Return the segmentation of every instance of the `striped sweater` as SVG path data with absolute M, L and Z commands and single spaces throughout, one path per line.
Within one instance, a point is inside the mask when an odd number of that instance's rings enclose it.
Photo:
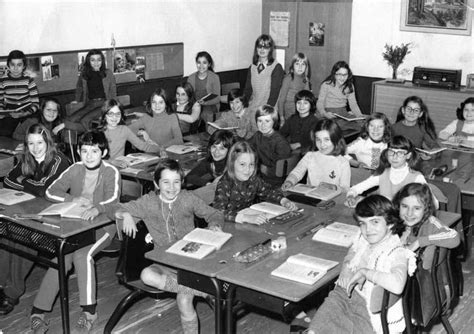
M 9 108 L 17 108 L 28 103 L 32 103 L 33 104 L 21 111 L 27 111 L 31 114 L 37 111 L 39 107 L 39 96 L 36 84 L 33 78 L 23 75 L 18 78 L 14 78 L 7 74 L 0 78 L 0 108 L 4 109 Z

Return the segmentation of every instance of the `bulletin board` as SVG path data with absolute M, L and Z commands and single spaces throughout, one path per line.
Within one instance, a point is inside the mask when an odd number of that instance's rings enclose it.
M 173 43 L 169 44 L 143 45 L 100 49 L 106 58 L 106 67 L 114 72 L 117 84 L 128 83 L 145 80 L 179 76 L 183 76 L 183 43 Z M 34 78 L 40 94 L 63 91 L 75 90 L 79 74 L 83 63 L 89 50 L 73 50 L 75 51 L 27 54 L 27 73 Z M 0 56 L 0 76 L 5 73 L 7 56 Z

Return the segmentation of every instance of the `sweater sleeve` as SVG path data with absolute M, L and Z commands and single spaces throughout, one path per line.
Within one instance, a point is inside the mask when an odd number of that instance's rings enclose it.
M 195 102 L 192 107 L 192 111 L 191 114 L 188 115 L 188 114 L 177 113 L 178 118 L 183 121 L 189 123 L 193 123 L 199 119 L 201 111 L 201 106 L 196 102 Z
M 213 75 L 209 75 L 209 81 L 210 79 L 209 85 L 209 89 L 208 93 L 216 94 L 218 96 L 213 99 L 212 99 L 201 104 L 206 105 L 215 105 L 220 103 L 221 87 L 219 75 L 213 72 L 210 72 L 214 74 L 215 75 Z M 211 77 L 211 76 L 212 76 L 212 80 Z
M 186 182 L 191 184 L 195 186 L 201 187 L 206 185 L 206 183 L 210 181 L 208 177 L 207 179 L 206 177 L 209 172 L 207 167 L 209 163 L 207 159 L 198 163 L 198 165 L 193 168 L 186 177 Z M 211 177 L 212 179 L 212 174 Z
M 277 64 L 272 72 L 271 77 L 270 95 L 267 101 L 267 104 L 274 106 L 276 105 L 280 91 L 284 74 L 283 67 L 279 64 Z
M 194 207 L 194 213 L 199 217 L 204 219 L 209 225 L 209 227 L 217 226 L 221 226 L 224 221 L 224 214 L 220 211 L 215 208 L 213 208 L 206 204 L 202 199 L 195 195 L 191 192 L 189 192 L 191 198 L 191 202 Z
M 427 223 L 430 224 L 430 228 L 433 232 L 428 235 L 418 237 L 418 240 L 420 247 L 425 247 L 429 245 L 433 245 L 437 246 L 451 249 L 457 247 L 460 242 L 459 234 L 455 230 L 448 227 L 441 223 L 436 217 L 432 216 Z
M 179 124 L 177 116 L 174 114 L 170 119 L 170 124 L 172 135 L 172 139 L 162 145 L 165 147 L 168 147 L 175 144 L 183 144 L 183 138 L 181 130 Z
M 346 161 L 341 161 L 342 166 L 341 170 L 340 187 L 343 189 L 344 193 L 348 191 L 350 187 L 351 175 L 351 170 L 350 166 L 349 161 L 344 159 Z
M 348 94 L 347 97 L 350 109 L 355 115 L 359 117 L 363 116 L 361 111 L 356 100 L 355 93 L 355 89 L 354 91 Z
M 310 164 L 310 158 L 311 152 L 307 152 L 309 153 L 305 154 L 295 167 L 286 178 L 285 182 L 289 181 L 290 182 L 294 185 L 300 181 L 306 173 Z
M 128 127 L 135 135 L 140 129 L 145 128 L 145 124 L 147 124 L 151 120 L 149 115 L 143 115 L 142 117 L 134 121 L 130 124 L 129 123 Z
M 75 97 L 75 101 L 79 102 L 83 101 L 83 83 L 82 72 L 78 77 L 78 79 L 76 85 Z
M 69 192 L 74 177 L 77 177 L 77 173 L 76 173 L 78 165 L 76 164 L 72 165 L 65 171 L 55 180 L 52 183 L 46 190 L 46 198 L 52 201 L 57 202 L 65 202 L 72 201 L 73 197 Z
M 454 120 L 449 124 L 442 130 L 440 131 L 439 135 L 438 135 L 441 140 L 448 140 L 449 138 L 450 137 L 456 133 L 456 128 L 458 120 Z
M 347 196 L 355 196 L 359 195 L 365 191 L 379 185 L 379 181 L 380 177 L 378 174 L 377 176 L 371 175 L 369 178 L 351 187 L 347 194 Z
M 145 152 L 150 152 L 155 153 L 160 151 L 160 147 L 157 145 L 148 143 L 140 139 L 127 127 L 125 127 L 126 137 L 127 141 L 128 141 L 134 146 L 138 149 Z
M 253 93 L 253 90 L 251 82 L 251 65 L 248 70 L 245 86 L 243 92 L 247 99 L 247 101 L 250 101 L 250 99 Z
M 288 93 L 290 87 L 291 77 L 292 76 L 288 75 L 284 77 L 280 91 L 280 92 L 278 100 L 278 112 L 281 120 L 284 116 L 284 107 Z
M 5 177 L 3 182 L 5 187 L 8 188 L 20 190 L 23 190 L 24 186 L 22 182 L 18 181 L 18 177 L 22 177 L 22 163 L 18 162 L 8 173 Z
M 38 123 L 38 119 L 35 117 L 30 117 L 32 118 L 27 118 L 22 122 L 19 123 L 16 128 L 12 136 L 14 140 L 24 141 L 26 133 L 28 129 L 31 125 L 36 124 Z
M 275 139 L 275 155 L 273 156 L 274 160 L 274 161 L 271 162 L 275 165 L 278 160 L 288 158 L 291 154 L 291 147 L 286 139 L 278 133 L 278 134 Z
M 440 147 L 439 143 L 438 143 L 436 138 L 432 138 L 426 131 L 424 131 L 423 142 L 429 150 L 430 149 L 436 148 Z
M 95 203 L 95 207 L 102 213 L 106 212 L 107 207 L 115 204 L 119 202 L 120 198 L 120 194 L 121 178 L 120 173 L 117 168 L 108 163 L 104 161 L 102 162 L 106 167 L 103 177 L 103 194 L 104 192 L 103 200 L 96 204 Z
M 279 205 L 282 198 L 284 197 L 282 192 L 280 188 L 276 188 L 272 186 L 260 178 L 256 178 L 257 186 L 257 196 L 261 199 L 259 200 L 267 201 L 275 203 Z
M 328 93 L 329 85 L 325 82 L 323 82 L 320 87 L 319 95 L 317 101 L 317 105 L 316 103 L 317 110 L 323 118 L 326 114 L 325 105 L 325 100 Z
M 231 180 L 225 173 L 218 182 L 214 199 L 213 206 L 215 209 L 220 210 L 223 214 L 226 221 L 234 222 L 237 214 L 235 210 L 228 209 L 230 200 L 230 196 L 232 189 Z

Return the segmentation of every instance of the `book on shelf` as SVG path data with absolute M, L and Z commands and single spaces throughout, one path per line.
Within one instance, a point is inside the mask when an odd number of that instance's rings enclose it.
M 443 151 L 446 150 L 446 147 L 441 147 L 437 148 L 429 149 L 416 148 L 416 150 L 422 153 L 429 155 L 434 155 Z
M 331 244 L 347 247 L 351 246 L 355 238 L 360 233 L 360 229 L 358 226 L 337 222 L 335 222 L 319 230 L 313 235 L 312 240 Z
M 0 114 L 4 114 L 17 113 L 28 107 L 33 103 L 30 102 L 28 103 L 23 105 L 15 109 L 4 109 L 0 110 Z
M 214 122 L 207 122 L 208 125 L 216 129 L 221 130 L 227 130 L 231 131 L 239 128 L 236 126 L 221 126 L 217 124 Z
M 291 192 L 318 199 L 325 201 L 331 200 L 337 196 L 341 193 L 341 189 L 338 185 L 330 184 L 325 182 L 321 182 L 318 186 L 313 186 L 299 183 L 288 189 L 289 192 Z
M 245 221 L 243 215 L 259 215 L 264 214 L 268 220 L 269 219 L 275 217 L 284 213 L 289 212 L 289 209 L 279 205 L 267 202 L 260 202 L 242 210 L 240 210 L 236 218 L 236 223 L 254 223 Z
M 271 275 L 305 284 L 312 285 L 318 281 L 322 277 L 331 269 L 336 266 L 339 262 L 324 259 L 300 253 L 291 256 L 281 265 L 271 272 Z
M 0 188 L 0 204 L 8 205 L 12 205 L 33 199 L 35 198 L 35 196 L 25 192 L 17 190 L 12 189 Z
M 350 122 L 355 121 L 361 120 L 365 120 L 367 118 L 363 116 L 357 116 L 353 114 L 347 113 L 346 115 L 342 115 L 340 114 L 334 113 L 335 116 Z
M 187 234 L 180 240 L 167 249 L 166 252 L 197 259 L 201 259 L 213 252 L 220 249 L 232 236 L 232 234 L 228 233 L 199 228 L 196 228 Z
M 48 207 L 39 213 L 37 214 L 41 216 L 54 215 L 58 215 L 65 218 L 75 218 L 82 219 L 83 213 L 91 206 L 86 206 L 82 204 L 75 202 L 64 202 L 60 203 L 53 204 Z
M 200 99 L 201 101 L 206 102 L 211 100 L 219 96 L 213 93 L 210 93 L 204 96 Z
M 166 148 L 166 151 L 171 153 L 178 154 L 187 154 L 187 153 L 199 151 L 200 147 L 192 143 L 187 143 L 183 144 L 178 144 L 172 145 Z
M 125 156 L 121 156 L 116 158 L 115 160 L 117 161 L 121 161 L 125 162 L 128 166 L 133 166 L 142 163 L 154 163 L 159 161 L 160 157 L 156 155 L 154 155 L 143 153 L 133 153 Z

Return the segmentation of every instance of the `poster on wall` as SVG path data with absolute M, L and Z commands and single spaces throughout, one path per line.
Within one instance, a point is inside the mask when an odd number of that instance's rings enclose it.
M 41 61 L 42 73 L 43 81 L 48 81 L 52 80 L 52 77 L 51 66 L 53 63 L 53 57 L 51 56 L 43 56 L 41 57 Z
M 452 34 L 461 35 L 471 35 L 472 23 L 472 11 L 474 4 L 474 0 L 435 0 L 402 0 L 400 30 L 427 33 Z
M 40 58 L 38 57 L 33 57 L 31 58 L 27 58 L 25 74 L 33 78 L 36 78 L 40 76 L 40 68 L 41 70 L 40 62 Z
M 136 54 L 135 49 L 122 49 L 120 50 L 115 50 L 114 53 L 114 73 L 133 72 L 135 71 L 136 59 Z
M 325 30 L 325 25 L 324 23 L 316 22 L 309 22 L 309 46 L 324 46 Z
M 289 28 L 290 12 L 277 12 L 271 11 L 270 14 L 269 27 L 269 31 L 270 35 L 273 39 L 276 47 L 289 47 Z

